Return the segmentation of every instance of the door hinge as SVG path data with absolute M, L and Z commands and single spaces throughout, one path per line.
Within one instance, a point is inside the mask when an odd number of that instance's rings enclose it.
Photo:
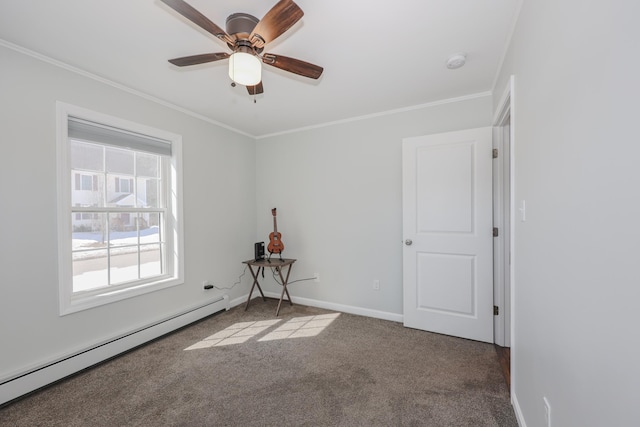
M 494 305 L 493 310 L 493 312 L 495 316 L 499 315 L 499 307 Z
M 496 227 L 494 227 L 493 230 L 493 235 L 494 237 L 498 237 L 499 235 L 499 229 Z
M 494 159 L 497 158 L 498 158 L 498 150 L 497 148 L 492 150 L 492 155 Z

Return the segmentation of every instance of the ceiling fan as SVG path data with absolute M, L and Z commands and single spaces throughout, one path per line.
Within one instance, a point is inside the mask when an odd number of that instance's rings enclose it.
M 273 66 L 280 69 L 313 79 L 318 79 L 323 71 L 322 67 L 300 60 L 270 53 L 262 53 L 265 46 L 281 35 L 302 18 L 304 14 L 297 4 L 290 0 L 281 0 L 267 12 L 265 16 L 260 20 L 253 16 L 245 13 L 234 13 L 227 18 L 225 31 L 183 0 L 161 0 L 161 1 L 192 22 L 227 44 L 231 50 L 231 54 L 224 52 L 208 53 L 170 59 L 169 62 L 179 67 L 206 63 L 225 59 L 229 59 L 229 75 L 233 82 L 246 86 L 250 95 L 263 94 L 263 88 L 261 74 L 261 63 Z

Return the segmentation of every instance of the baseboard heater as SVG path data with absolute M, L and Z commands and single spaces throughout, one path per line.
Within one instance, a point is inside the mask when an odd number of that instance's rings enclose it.
M 130 350 L 210 315 L 230 308 L 229 295 L 224 295 L 215 300 L 130 332 L 61 358 L 0 381 L 0 405 L 4 404 L 59 380 Z

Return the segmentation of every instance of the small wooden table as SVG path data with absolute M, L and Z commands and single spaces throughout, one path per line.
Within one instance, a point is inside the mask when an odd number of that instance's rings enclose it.
M 280 299 L 276 311 L 276 315 L 277 317 L 285 294 L 286 293 L 290 305 L 293 305 L 287 287 L 288 280 L 292 265 L 296 262 L 296 259 L 276 258 L 270 258 L 272 259 L 248 260 L 242 262 L 248 265 L 250 271 L 253 277 L 253 284 L 246 303 L 245 310 L 246 311 L 248 307 L 255 287 L 257 287 L 264 301 L 267 301 L 260 286 L 258 279 L 261 269 L 264 271 L 265 266 L 276 270 L 282 282 L 283 287 Z M 283 276 L 282 268 L 287 266 L 286 276 Z M 258 268 L 254 271 L 253 267 L 257 267 Z

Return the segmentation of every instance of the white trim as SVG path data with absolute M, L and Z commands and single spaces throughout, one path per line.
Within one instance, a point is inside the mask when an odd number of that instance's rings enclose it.
M 182 113 L 237 133 L 252 138 L 256 137 L 252 135 L 215 120 L 148 94 L 86 71 L 52 58 L 4 40 L 0 38 L 0 45 L 55 66 L 91 79 L 161 105 Z
M 61 316 L 174 286 L 184 283 L 184 255 L 182 201 L 182 136 L 165 131 L 58 101 L 56 105 L 58 178 L 57 186 L 58 196 L 58 217 L 59 311 Z M 167 252 L 167 276 L 163 276 L 152 282 L 146 281 L 142 283 L 90 292 L 82 295 L 74 295 L 72 280 L 72 267 L 69 259 L 71 252 L 71 228 L 70 159 L 68 139 L 68 125 L 69 117 L 77 117 L 161 139 L 171 142 L 172 150 L 170 173 L 165 176 L 171 181 L 167 183 L 166 206 L 169 210 L 165 240 Z
M 176 314 L 135 329 L 129 332 L 100 341 L 83 348 L 71 351 L 66 354 L 31 367 L 13 375 L 0 380 L 0 404 L 3 404 L 75 373 L 118 355 L 201 319 L 223 310 L 229 310 L 230 306 L 228 295 L 222 295 L 208 302 L 191 308 Z
M 514 76 L 510 76 L 507 86 L 504 90 L 501 96 L 496 109 L 493 116 L 493 126 L 499 126 L 503 124 L 506 116 L 510 114 L 511 106 L 511 99 L 513 90 L 514 82 Z
M 510 204 L 509 208 L 510 212 L 510 236 L 509 245 L 511 253 L 509 272 L 510 294 L 510 314 L 509 319 L 511 356 L 510 360 L 511 390 L 512 397 L 515 393 L 517 381 L 516 363 L 518 349 L 516 343 L 515 328 L 516 330 L 515 311 L 515 294 L 517 290 L 515 275 L 516 257 L 514 252 L 515 244 L 515 225 L 516 221 L 515 214 L 516 210 L 515 189 L 515 172 L 516 168 L 515 155 L 516 148 L 515 129 L 516 125 L 515 114 L 515 76 L 511 74 L 507 86 L 504 90 L 494 116 L 494 125 L 498 126 L 503 123 L 507 116 L 510 118 L 509 140 L 510 144 L 509 154 L 510 172 L 509 178 L 510 182 Z
M 438 106 L 446 104 L 492 96 L 492 92 L 482 92 L 474 94 L 446 99 L 412 106 L 365 115 L 313 125 L 305 127 L 299 128 L 258 136 L 254 137 L 258 140 L 269 137 L 277 136 L 305 131 L 358 121 L 379 117 L 397 114 L 405 112 Z
M 510 180 L 511 184 L 510 189 L 510 242 L 511 254 L 509 275 L 510 273 L 510 325 L 511 333 L 510 346 L 515 347 L 515 328 L 516 324 L 514 315 L 516 286 L 515 274 L 516 258 L 514 250 L 515 246 L 515 204 L 516 202 L 515 197 L 516 177 L 515 173 L 516 167 L 515 155 L 516 147 L 515 129 L 516 127 L 515 94 L 515 78 L 512 74 L 509 81 L 510 102 Z M 512 347 L 510 373 L 511 377 L 511 392 L 515 394 L 515 385 L 517 382 L 515 371 L 516 364 L 514 354 L 518 353 L 516 349 Z
M 524 416 L 523 417 L 522 411 L 515 393 L 512 393 L 511 398 L 511 400 L 519 427 L 527 427 Z
M 176 105 L 156 97 L 112 81 L 36 52 L 25 48 L 2 39 L 0 39 L 0 45 L 26 55 L 50 64 L 66 70 L 97 81 L 115 88 L 132 94 L 166 107 L 239 134 L 256 140 L 276 136 L 294 133 L 336 125 L 390 115 L 457 102 L 492 96 L 492 92 L 488 91 L 478 93 L 459 97 L 445 99 L 417 105 L 339 120 L 319 124 L 306 127 L 297 128 L 269 134 L 259 135 L 253 135 L 182 107 Z
M 364 308 L 318 300 L 300 297 L 292 297 L 292 303 L 297 304 L 320 308 L 358 315 L 403 323 L 403 315 L 399 314 Z M 280 293 L 265 291 L 264 296 L 280 300 Z M 248 294 L 243 298 L 245 303 L 249 295 Z M 251 299 L 260 298 L 258 294 Z M 288 304 L 285 299 L 282 304 Z
M 513 175 L 505 176 L 505 167 L 509 167 L 512 161 L 511 154 L 511 140 L 504 137 L 504 127 L 510 116 L 512 87 L 510 83 L 500 97 L 497 108 L 493 115 L 494 137 L 494 148 L 498 148 L 500 153 L 505 153 L 494 160 L 494 169 L 493 173 L 494 185 L 494 226 L 503 231 L 494 242 L 494 300 L 500 308 L 500 313 L 496 318 L 494 324 L 496 333 L 494 341 L 497 345 L 511 347 L 511 339 L 505 335 L 505 331 L 511 329 L 511 303 L 506 301 L 507 291 L 511 285 L 511 274 L 505 274 L 509 266 L 507 250 L 511 251 L 512 219 L 510 214 L 508 223 L 504 212 L 506 200 L 503 193 L 505 183 L 509 183 L 510 193 L 508 211 L 513 212 L 513 201 L 511 197 L 511 188 L 513 184 Z M 504 240 L 509 237 L 509 244 Z M 509 129 L 511 138 L 511 126 Z M 505 229 L 508 224 L 509 230 Z M 508 159 L 504 155 L 509 155 Z
M 499 229 L 499 235 L 493 239 L 493 251 L 494 305 L 499 307 L 499 314 L 494 316 L 494 344 L 505 347 L 506 312 L 506 308 L 504 295 L 505 287 L 505 237 L 509 234 L 506 231 L 504 213 L 506 200 L 504 198 L 504 187 L 506 178 L 504 169 L 505 163 L 505 155 L 504 142 L 502 128 L 494 124 L 493 131 L 493 148 L 498 150 L 499 156 L 493 159 L 492 166 L 493 208 L 493 226 Z

